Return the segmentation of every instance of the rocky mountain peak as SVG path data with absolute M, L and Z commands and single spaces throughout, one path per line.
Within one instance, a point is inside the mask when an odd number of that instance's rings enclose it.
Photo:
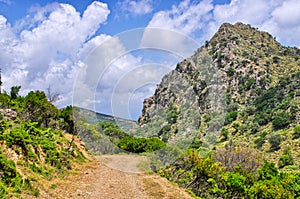
M 234 120 L 238 117 L 237 113 L 250 107 L 255 108 L 258 99 L 270 89 L 277 89 L 279 83 L 280 85 L 284 78 L 294 80 L 284 84 L 295 85 L 290 87 L 286 85 L 287 89 L 280 94 L 281 95 L 293 92 L 297 83 L 295 78 L 300 75 L 294 75 L 300 71 L 300 49 L 293 47 L 285 47 L 279 44 L 273 36 L 266 32 L 260 31 L 258 29 L 242 23 L 231 24 L 227 23 L 221 25 L 219 29 L 213 37 L 197 50 L 195 54 L 185 59 L 181 62 L 177 64 L 176 68 L 164 77 L 152 97 L 145 99 L 142 115 L 139 119 L 139 124 L 154 135 L 157 135 L 168 142 L 172 142 L 184 138 L 191 139 L 187 137 L 194 132 L 218 132 L 222 126 L 230 124 L 232 121 L 227 121 L 226 114 L 231 113 Z M 247 121 L 246 116 L 242 122 Z M 269 117 L 269 121 L 273 120 Z

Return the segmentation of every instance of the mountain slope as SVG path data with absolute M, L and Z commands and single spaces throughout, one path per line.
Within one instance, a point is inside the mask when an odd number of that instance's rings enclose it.
M 163 77 L 153 96 L 144 100 L 142 115 L 139 119 L 140 128 L 134 132 L 139 135 L 157 136 L 170 145 L 175 145 L 186 150 L 175 159 L 167 163 L 165 168 L 160 168 L 157 172 L 162 176 L 193 192 L 197 196 L 201 198 L 266 198 L 299 198 L 300 147 L 299 143 L 300 129 L 300 48 L 283 47 L 268 33 L 259 31 L 249 25 L 238 23 L 233 25 L 225 23 L 221 26 L 216 34 L 190 57 L 177 64 L 176 69 Z M 162 152 L 164 158 L 170 154 Z
M 285 47 L 279 44 L 269 33 L 263 32 L 242 23 L 237 23 L 233 25 L 227 23 L 222 25 L 214 36 L 192 56 L 177 64 L 176 68 L 164 77 L 158 86 L 153 96 L 144 100 L 142 115 L 139 119 L 139 124 L 143 128 L 135 133 L 140 134 L 145 134 L 149 136 L 157 136 L 169 143 L 175 143 L 184 147 L 197 147 L 212 148 L 216 145 L 222 147 L 231 140 L 252 148 L 256 147 L 266 152 L 281 150 L 279 154 L 283 153 L 284 147 L 275 147 L 269 143 L 276 135 L 280 141 L 279 145 L 284 146 L 288 145 L 295 150 L 295 156 L 299 156 L 299 147 L 293 137 L 294 127 L 300 123 L 300 58 L 300 49 L 293 47 Z M 278 161 L 278 155 L 271 154 L 269 158 Z M 257 144 L 260 138 L 262 143 Z

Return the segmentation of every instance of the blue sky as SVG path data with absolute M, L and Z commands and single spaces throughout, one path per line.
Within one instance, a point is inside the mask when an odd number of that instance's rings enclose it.
M 292 0 L 178 0 L 174 1 L 156 0 L 93 1 L 65 0 L 35 0 L 0 0 L 0 65 L 2 69 L 3 89 L 9 91 L 11 86 L 18 85 L 23 86 L 21 94 L 25 95 L 29 90 L 45 90 L 50 86 L 52 90 L 61 94 L 61 99 L 55 104 L 60 107 L 72 104 L 77 105 L 105 113 L 133 119 L 137 119 L 141 112 L 142 103 L 143 99 L 152 95 L 162 76 L 174 68 L 177 62 L 190 55 L 216 32 L 219 26 L 225 22 L 233 23 L 240 22 L 246 23 L 265 31 L 270 32 L 281 44 L 300 47 L 300 0 Z

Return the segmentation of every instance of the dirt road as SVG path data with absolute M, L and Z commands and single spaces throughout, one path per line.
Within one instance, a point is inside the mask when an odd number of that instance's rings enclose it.
M 55 183 L 52 188 L 45 192 L 41 191 L 40 198 L 56 198 L 67 199 L 71 198 L 80 199 L 84 198 L 91 199 L 178 199 L 193 198 L 183 190 L 170 183 L 165 179 L 153 174 L 152 175 L 145 173 L 138 168 L 138 164 L 146 160 L 145 157 L 124 155 L 106 155 L 97 157 L 93 160 L 85 165 L 77 173 L 69 175 L 67 178 Z

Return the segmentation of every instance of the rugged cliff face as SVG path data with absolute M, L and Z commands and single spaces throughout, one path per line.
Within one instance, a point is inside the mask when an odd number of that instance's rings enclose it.
M 158 86 L 153 96 L 144 100 L 144 105 L 139 122 L 142 130 L 138 130 L 137 134 L 145 134 L 149 136 L 158 136 L 167 142 L 172 143 L 178 142 L 183 143 L 191 143 L 198 139 L 203 143 L 212 144 L 218 142 L 228 140 L 228 136 L 241 135 L 248 133 L 257 136 L 264 131 L 273 132 L 291 128 L 300 123 L 299 117 L 300 75 L 300 49 L 295 47 L 285 47 L 279 44 L 269 33 L 260 31 L 248 25 L 237 23 L 233 25 L 227 23 L 222 25 L 214 36 L 192 56 L 177 64 L 176 68 L 164 77 Z

